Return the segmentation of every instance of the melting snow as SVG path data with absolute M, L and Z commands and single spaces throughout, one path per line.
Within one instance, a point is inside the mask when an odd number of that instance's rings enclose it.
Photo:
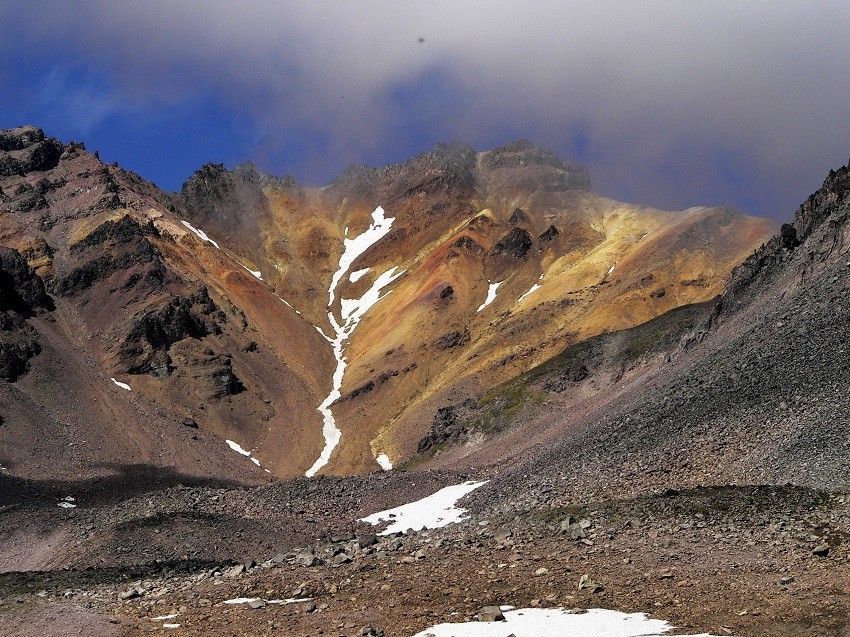
M 210 238 L 206 233 L 201 230 L 195 228 L 189 223 L 185 221 L 181 220 L 181 223 L 196 235 L 202 240 L 211 244 L 220 250 L 219 244 Z
M 369 272 L 370 268 L 365 268 L 353 272 L 350 274 L 349 279 L 352 283 L 354 283 L 361 279 L 363 276 Z
M 615 266 L 615 265 L 612 265 L 607 272 L 608 276 L 609 275 L 614 272 Z
M 527 609 L 507 610 L 511 607 L 502 607 L 505 621 L 487 622 L 445 623 L 424 630 L 413 637 L 507 637 L 511 635 L 518 637 L 560 637 L 571 635 L 586 637 L 676 637 L 668 632 L 674 629 L 668 622 L 648 617 L 642 613 L 624 613 L 602 609 L 593 609 L 578 613 L 560 609 Z M 705 634 L 690 637 L 714 637 Z
M 498 289 L 502 282 L 495 283 L 489 283 L 488 292 L 485 301 L 477 308 L 476 313 L 481 311 L 495 300 Z
M 75 498 L 71 496 L 66 496 L 58 502 L 58 507 L 70 509 L 77 507 Z
M 290 303 L 278 295 L 274 295 L 282 302 L 290 308 L 294 310 L 296 314 L 300 316 L 302 313 L 291 305 Z M 321 330 L 317 326 L 317 329 Z M 262 280 L 262 278 L 259 279 Z
M 284 605 L 295 603 L 311 601 L 312 597 L 302 598 L 272 599 L 267 599 L 252 597 L 250 598 L 244 597 L 243 597 L 226 600 L 223 603 L 227 605 L 238 605 L 247 604 L 253 602 L 262 601 L 267 604 Z
M 393 469 L 393 465 L 386 453 L 381 453 L 376 456 L 376 461 L 379 465 L 384 471 L 389 471 Z
M 128 384 L 121 382 L 117 380 L 113 377 L 111 377 L 111 381 L 117 386 L 128 391 L 132 391 L 132 388 Z
M 537 290 L 542 286 L 536 283 L 528 290 L 528 291 L 521 295 L 517 301 L 517 305 L 519 303 L 525 298 L 533 293 Z
M 239 264 L 246 270 L 250 273 L 256 278 L 261 281 L 263 281 L 262 274 L 261 276 L 261 271 L 255 271 L 242 264 Z
M 174 614 L 165 615 L 151 618 L 151 621 L 158 622 L 172 620 L 170 619 L 174 619 L 179 615 L 176 613 L 172 613 Z
M 466 516 L 466 510 L 455 506 L 458 500 L 488 482 L 482 481 L 476 482 L 470 481 L 457 485 L 446 487 L 431 495 L 417 501 L 384 511 L 376 513 L 360 520 L 375 525 L 389 521 L 390 525 L 378 534 L 387 535 L 412 529 L 416 530 L 437 528 L 461 521 Z
M 180 628 L 182 624 L 176 623 L 165 623 L 164 625 L 163 623 L 163 628 L 168 629 L 173 629 Z
M 237 443 L 231 440 L 227 439 L 225 441 L 230 448 L 240 454 L 250 459 L 256 466 L 261 467 L 260 461 L 252 456 L 250 451 L 246 450 Z
M 341 432 L 337 426 L 330 405 L 340 398 L 344 373 L 347 363 L 344 354 L 344 343 L 351 335 L 367 311 L 385 295 L 381 295 L 381 290 L 404 273 L 394 266 L 379 276 L 368 290 L 359 299 L 340 299 L 341 325 L 336 319 L 331 309 L 335 296 L 336 288 L 355 259 L 388 233 L 394 221 L 394 217 L 386 217 L 383 208 L 379 206 L 372 214 L 373 222 L 368 229 L 353 239 L 344 238 L 344 251 L 340 258 L 338 271 L 333 275 L 329 291 L 328 319 L 334 331 L 334 338 L 330 338 L 317 326 L 317 330 L 331 343 L 337 364 L 332 380 L 332 390 L 318 408 L 323 417 L 323 434 L 325 445 L 319 457 L 305 475 L 312 478 L 329 460 L 331 455 L 341 438 Z
M 336 287 L 351 265 L 357 258 L 389 232 L 393 222 L 394 217 L 385 217 L 385 211 L 379 205 L 372 214 L 373 221 L 368 229 L 353 239 L 347 237 L 348 228 L 344 240 L 344 249 L 340 259 L 338 270 L 333 276 L 329 290 L 329 306 L 333 304 Z

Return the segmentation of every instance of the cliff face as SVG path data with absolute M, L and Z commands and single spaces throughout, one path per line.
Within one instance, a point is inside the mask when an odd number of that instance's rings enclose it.
M 0 245 L 8 246 L 16 273 L 24 264 L 56 305 L 21 317 L 18 353 L 0 397 L 15 424 L 0 431 L 0 464 L 16 471 L 92 472 L 96 462 L 120 462 L 128 457 L 201 475 L 216 474 L 247 481 L 306 472 L 325 451 L 324 473 L 365 473 L 413 457 L 439 406 L 501 384 L 568 347 L 607 332 L 635 327 L 681 305 L 705 301 L 721 291 L 731 269 L 771 233 L 768 222 L 719 209 L 697 208 L 677 213 L 640 208 L 606 199 L 590 191 L 585 171 L 523 141 L 483 153 L 463 145 L 442 145 L 409 161 L 381 168 L 353 167 L 325 188 L 307 188 L 263 173 L 249 163 L 229 171 L 220 165 L 205 165 L 175 194 L 164 193 L 136 175 L 106 164 L 79 144 L 62 144 L 27 126 L 0 133 Z M 75 450 L 66 463 L 53 461 L 63 455 L 63 437 L 101 441 Z M 47 447 L 28 446 L 34 431 L 60 431 Z M 64 379 L 72 379 L 69 399 L 59 401 Z M 10 287 L 29 285 L 20 277 Z

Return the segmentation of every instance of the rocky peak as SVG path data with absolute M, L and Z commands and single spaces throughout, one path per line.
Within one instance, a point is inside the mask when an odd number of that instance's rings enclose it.
M 736 312 L 750 302 L 766 284 L 775 279 L 789 268 L 796 268 L 798 283 L 846 253 L 848 229 L 850 225 L 850 165 L 835 170 L 831 170 L 820 189 L 809 196 L 796 212 L 793 224 L 784 224 L 779 233 L 758 249 L 733 271 L 730 279 L 709 321 L 709 326 L 721 322 L 726 315 Z
M 29 125 L 0 131 L 0 150 L 5 151 L 9 151 L 22 150 L 45 140 L 45 136 L 42 129 Z
M 542 184 L 549 190 L 585 190 L 591 188 L 586 170 L 581 166 L 564 162 L 552 151 L 538 146 L 527 140 L 520 140 L 483 153 L 481 157 L 481 165 L 484 170 L 490 172 L 498 171 L 525 172 L 531 170 L 544 177 Z
M 52 138 L 46 138 L 42 130 L 32 126 L 24 126 L 0 131 L 0 177 L 7 176 L 22 176 L 30 172 L 49 170 L 57 165 L 64 149 L 63 144 Z
M 824 221 L 839 210 L 847 207 L 850 200 L 850 161 L 847 166 L 843 166 L 837 170 L 831 170 L 819 190 L 809 196 L 796 212 L 794 224 L 798 241 L 802 241 L 811 234 L 814 229 Z

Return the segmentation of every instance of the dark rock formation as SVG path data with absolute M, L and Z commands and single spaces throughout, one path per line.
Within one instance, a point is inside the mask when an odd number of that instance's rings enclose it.
M 141 284 L 153 289 L 162 285 L 166 276 L 166 270 L 158 250 L 148 238 L 157 232 L 152 223 L 141 224 L 127 215 L 118 220 L 105 222 L 83 239 L 69 248 L 73 258 L 68 271 L 59 273 L 52 286 L 55 292 L 64 296 L 74 295 L 115 274 L 122 275 L 124 288 L 131 288 Z
M 0 131 L 0 176 L 24 175 L 30 172 L 49 170 L 57 165 L 63 150 L 63 145 L 53 138 L 46 138 L 42 130 L 31 126 Z
M 42 310 L 52 309 L 53 304 L 46 292 L 43 281 L 34 273 L 20 253 L 10 248 L 0 247 L 0 311 L 4 312 L 13 311 L 24 317 L 32 316 Z
M 512 213 L 508 220 L 509 224 L 516 225 L 528 222 L 529 219 L 527 214 L 520 208 L 516 208 Z
M 515 226 L 511 231 L 498 241 L 491 251 L 492 255 L 507 255 L 519 259 L 525 259 L 533 244 L 533 240 L 527 230 Z
M 462 250 L 475 254 L 482 254 L 485 252 L 483 247 L 473 239 L 467 235 L 463 235 L 454 242 L 453 246 Z
M 438 349 L 442 350 L 455 348 L 467 344 L 470 340 L 470 334 L 467 328 L 465 331 L 452 331 L 441 336 L 434 342 L 434 346 Z
M 550 225 L 548 229 L 545 231 L 538 237 L 538 241 L 542 243 L 551 241 L 560 234 L 558 230 L 554 225 Z
M 119 352 L 119 363 L 122 371 L 133 374 L 146 373 L 157 375 L 168 375 L 171 370 L 171 360 L 168 351 L 173 344 L 187 338 L 199 339 L 212 334 L 220 334 L 226 319 L 224 313 L 219 310 L 210 297 L 205 287 L 189 295 L 173 297 L 162 306 L 138 317 L 121 345 Z M 222 387 L 229 387 L 229 384 L 222 381 Z
M 441 445 L 456 444 L 464 441 L 468 438 L 469 432 L 462 417 L 464 406 L 453 405 L 455 406 L 442 407 L 438 409 L 428 434 L 419 441 L 417 447 L 417 452 L 421 454 L 431 452 Z
M 31 269 L 22 255 L 13 249 L 0 247 L 0 378 L 10 382 L 15 380 L 27 371 L 30 359 L 41 351 L 36 331 L 27 323 L 26 318 L 53 308 L 52 300 L 47 296 L 43 282 Z

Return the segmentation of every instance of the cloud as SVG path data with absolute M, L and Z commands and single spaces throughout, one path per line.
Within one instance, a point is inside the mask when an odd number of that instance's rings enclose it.
M 212 90 L 231 108 L 250 114 L 259 132 L 258 153 L 272 157 L 291 137 L 314 140 L 300 160 L 310 168 L 306 178 L 323 179 L 350 161 L 401 159 L 395 153 L 447 139 L 460 139 L 479 145 L 503 142 L 519 134 L 588 163 L 600 191 L 658 205 L 681 206 L 699 203 L 738 203 L 762 213 L 787 216 L 792 206 L 817 186 L 825 171 L 847 159 L 850 74 L 850 9 L 842 2 L 590 2 L 450 1 L 405 3 L 377 0 L 354 2 L 130 2 L 103 0 L 76 6 L 11 3 L 0 9 L 0 36 L 20 47 L 25 39 L 43 46 L 69 47 L 74 57 L 107 73 L 122 104 L 169 104 L 198 91 Z
M 38 94 L 39 99 L 48 108 L 61 108 L 66 121 L 74 132 L 81 135 L 87 133 L 111 116 L 130 110 L 129 106 L 117 95 L 94 76 L 83 69 L 75 69 L 57 66 L 52 69 L 42 81 Z

